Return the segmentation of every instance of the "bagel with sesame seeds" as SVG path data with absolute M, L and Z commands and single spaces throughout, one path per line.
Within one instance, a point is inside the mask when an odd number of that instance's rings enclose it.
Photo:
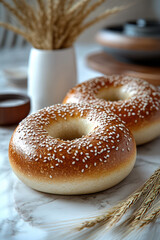
M 39 191 L 50 193 L 67 195 L 86 194 L 102 191 L 115 185 L 124 179 L 131 171 L 135 163 L 136 157 L 136 144 L 131 132 L 124 125 L 118 116 L 108 110 L 104 110 L 103 106 L 92 106 L 88 104 L 58 104 L 53 106 L 42 109 L 24 119 L 18 126 L 14 132 L 10 141 L 9 148 L 9 158 L 11 166 L 14 172 L 20 180 L 30 187 Z
M 154 86 L 143 80 L 126 76 L 113 75 L 111 76 L 107 76 L 95 78 L 88 81 L 82 83 L 70 90 L 64 99 L 63 103 L 72 103 L 87 102 L 94 105 L 101 105 L 105 106 L 105 108 L 110 110 L 121 118 L 134 135 L 137 145 L 143 144 L 152 140 L 160 135 L 160 91 L 158 87 Z

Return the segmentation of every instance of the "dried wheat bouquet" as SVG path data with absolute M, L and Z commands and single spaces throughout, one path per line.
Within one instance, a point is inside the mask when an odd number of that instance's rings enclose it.
M 87 20 L 91 13 L 95 11 L 98 7 L 102 5 L 107 0 L 99 0 L 95 1 L 89 0 L 37 0 L 30 1 L 24 0 L 12 0 L 9 2 L 6 0 L 0 0 L 0 3 L 9 11 L 11 16 L 13 16 L 17 24 L 13 23 L 4 22 L 0 22 L 0 26 L 8 29 L 24 37 L 34 47 L 38 49 L 57 49 L 70 47 L 75 41 L 80 34 L 85 30 L 94 24 L 103 19 L 124 9 L 124 7 L 115 7 L 111 9 L 107 9 L 98 16 L 91 19 L 92 20 Z

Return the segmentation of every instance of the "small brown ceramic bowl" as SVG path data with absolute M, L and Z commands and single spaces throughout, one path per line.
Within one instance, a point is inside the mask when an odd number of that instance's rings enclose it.
M 19 122 L 29 114 L 30 110 L 30 98 L 27 96 L 19 94 L 9 93 L 2 93 L 4 94 L 0 94 L 0 125 L 10 125 L 19 123 Z

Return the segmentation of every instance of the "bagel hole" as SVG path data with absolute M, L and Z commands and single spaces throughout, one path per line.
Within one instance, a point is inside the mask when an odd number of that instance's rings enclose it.
M 102 99 L 108 101 L 117 101 L 124 100 L 130 98 L 130 94 L 127 92 L 125 88 L 121 87 L 114 87 L 116 88 L 111 87 L 110 88 L 106 88 L 100 89 L 96 95 L 97 98 Z
M 94 123 L 86 119 L 67 119 L 67 121 L 61 121 L 54 123 L 48 127 L 46 129 L 51 137 L 60 139 L 65 141 L 68 140 L 70 141 L 75 139 L 80 138 L 88 134 L 93 131 L 96 126 L 96 123 Z

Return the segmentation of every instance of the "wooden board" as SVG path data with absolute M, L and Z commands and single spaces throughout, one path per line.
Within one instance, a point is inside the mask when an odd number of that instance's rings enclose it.
M 139 37 L 133 36 L 126 36 L 128 35 L 124 34 L 123 29 L 120 31 L 118 31 L 106 29 L 99 31 L 96 35 L 96 41 L 102 46 L 110 47 L 114 49 L 130 50 L 141 51 L 146 52 L 146 53 L 151 51 L 154 52 L 160 51 L 160 37 L 144 37 L 137 36 Z
M 131 76 L 141 78 L 155 85 L 159 85 L 160 87 L 160 67 L 154 67 L 138 65 L 133 64 L 124 62 L 120 62 L 110 55 L 107 54 L 103 52 L 98 52 L 100 53 L 94 53 L 88 56 L 87 59 L 87 65 L 91 68 L 104 74 L 122 74 Z

